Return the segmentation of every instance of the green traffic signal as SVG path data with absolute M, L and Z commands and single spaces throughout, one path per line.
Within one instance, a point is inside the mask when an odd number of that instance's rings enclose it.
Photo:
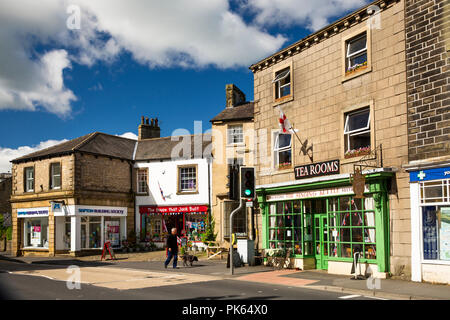
M 250 196 L 252 192 L 250 191 L 252 190 L 246 189 L 245 191 L 245 195 L 248 196 Z

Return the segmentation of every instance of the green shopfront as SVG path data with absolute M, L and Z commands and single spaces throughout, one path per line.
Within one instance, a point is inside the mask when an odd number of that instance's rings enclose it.
M 389 269 L 389 214 L 388 189 L 393 173 L 382 168 L 365 175 L 364 198 L 356 198 L 349 180 L 349 174 L 343 174 L 325 177 L 319 177 L 301 181 L 259 186 L 257 188 L 258 201 L 263 217 L 263 229 L 262 238 L 264 249 L 285 250 L 290 249 L 292 253 L 291 258 L 292 266 L 302 269 L 322 269 L 334 274 L 351 274 L 354 253 L 359 252 L 362 272 L 370 272 L 376 277 L 384 278 Z

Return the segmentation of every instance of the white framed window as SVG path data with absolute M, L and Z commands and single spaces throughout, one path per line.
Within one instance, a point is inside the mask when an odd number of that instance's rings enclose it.
M 345 114 L 344 136 L 345 144 L 345 152 L 349 153 L 367 149 L 370 150 L 371 144 L 370 116 L 370 108 L 369 107 Z
M 364 33 L 353 38 L 347 41 L 346 45 L 346 71 L 349 72 L 357 69 L 360 67 L 367 65 L 368 61 L 367 46 L 367 35 L 365 31 Z
M 227 138 L 228 144 L 235 144 L 242 143 L 244 142 L 243 131 L 243 125 L 241 124 L 237 124 L 239 125 L 229 125 L 227 129 Z
M 137 184 L 138 182 L 137 191 L 139 193 L 147 193 L 148 191 L 148 173 L 147 169 L 139 169 L 137 173 L 138 177 L 137 178 Z
M 25 168 L 25 192 L 33 192 L 34 190 L 34 167 L 27 167 L 29 168 Z
M 291 77 L 290 66 L 279 71 L 275 72 L 275 77 L 272 83 L 274 83 L 275 89 L 275 99 L 278 99 L 291 95 Z
M 190 166 L 188 167 L 179 167 L 179 192 L 196 192 L 197 190 L 197 167 L 195 166 Z
M 274 145 L 273 149 L 274 159 L 274 165 L 276 169 L 281 169 L 288 168 L 292 166 L 292 134 L 287 134 L 276 132 L 274 135 Z
M 61 165 L 58 161 L 58 163 L 52 163 L 50 166 L 50 188 L 53 189 L 57 189 L 61 188 Z

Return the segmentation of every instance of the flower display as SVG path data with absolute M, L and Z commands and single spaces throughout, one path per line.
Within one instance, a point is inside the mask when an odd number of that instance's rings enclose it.
M 349 66 L 346 72 L 346 74 L 349 74 L 355 71 L 364 67 L 367 67 L 367 61 L 364 62 L 360 64 L 357 64 L 353 66 Z
M 283 162 L 285 163 L 280 163 L 278 167 L 280 168 L 278 169 L 283 169 L 290 168 L 292 166 L 291 162 Z
M 362 147 L 357 149 L 353 149 L 348 151 L 344 154 L 345 158 L 349 158 L 358 156 L 370 154 L 371 149 L 369 145 L 368 147 Z

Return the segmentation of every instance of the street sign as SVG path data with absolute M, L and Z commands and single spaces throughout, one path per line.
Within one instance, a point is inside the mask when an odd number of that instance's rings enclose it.
M 249 208 L 253 207 L 253 201 L 250 201 L 246 202 L 246 207 Z

